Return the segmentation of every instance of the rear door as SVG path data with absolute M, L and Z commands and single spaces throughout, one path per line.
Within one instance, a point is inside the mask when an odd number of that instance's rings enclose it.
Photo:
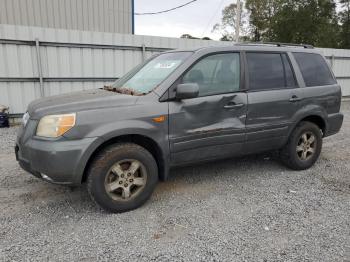
M 245 147 L 245 153 L 269 150 L 277 148 L 284 144 L 286 140 L 289 128 L 292 124 L 292 117 L 298 109 L 298 87 L 295 79 L 295 75 L 292 69 L 289 57 L 287 53 L 273 52 L 246 52 L 247 79 L 248 93 L 248 107 L 246 124 L 247 130 L 247 144 Z
M 195 98 L 169 102 L 169 136 L 172 162 L 174 165 L 185 164 L 190 162 L 214 159 L 235 155 L 241 153 L 243 145 L 245 141 L 245 124 L 247 105 L 247 94 L 240 89 L 241 77 L 241 65 L 240 52 L 226 53 L 213 54 L 205 57 L 196 62 L 179 80 L 176 84 L 183 83 L 197 83 L 199 86 L 199 96 Z

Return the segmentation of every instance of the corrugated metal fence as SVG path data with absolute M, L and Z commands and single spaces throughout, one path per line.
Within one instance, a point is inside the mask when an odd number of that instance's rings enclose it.
M 133 0 L 54 0 L 0 0 L 0 24 L 4 24 L 45 27 L 67 29 L 72 30 L 83 30 L 103 32 L 121 33 L 125 34 L 132 33 L 133 13 Z
M 10 113 L 15 114 L 23 113 L 30 101 L 40 97 L 94 88 L 109 84 L 145 59 L 155 53 L 178 48 L 190 48 L 203 46 L 224 45 L 231 44 L 227 42 L 194 40 L 144 36 L 140 36 L 93 32 L 16 26 L 0 25 L 0 104 L 10 106 Z M 322 49 L 333 67 L 338 80 L 342 85 L 344 95 L 350 95 L 350 50 Z

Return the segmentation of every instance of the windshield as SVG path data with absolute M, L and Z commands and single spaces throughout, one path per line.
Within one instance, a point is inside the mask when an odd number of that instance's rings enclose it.
M 146 94 L 150 92 L 162 82 L 181 64 L 193 53 L 191 52 L 174 52 L 168 53 L 161 54 L 155 57 L 144 64 L 137 67 L 120 79 L 115 82 L 111 87 L 115 89 L 123 89 L 130 90 L 136 93 L 142 94 Z

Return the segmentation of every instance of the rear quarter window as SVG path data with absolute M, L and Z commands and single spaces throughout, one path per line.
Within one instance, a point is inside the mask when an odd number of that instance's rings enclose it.
M 336 81 L 327 64 L 324 58 L 320 54 L 304 53 L 293 53 L 293 54 L 300 69 L 305 83 L 307 87 L 331 85 L 336 84 Z

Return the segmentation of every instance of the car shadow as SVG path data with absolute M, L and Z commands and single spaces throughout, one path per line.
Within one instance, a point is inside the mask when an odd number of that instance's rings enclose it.
M 276 170 L 277 171 L 285 170 L 286 169 L 279 161 L 278 154 L 275 152 L 267 152 L 262 154 L 258 154 L 241 157 L 229 158 L 221 160 L 217 160 L 199 164 L 195 165 L 180 167 L 172 169 L 169 176 L 168 180 L 166 182 L 170 183 L 179 180 L 184 179 L 184 180 L 188 179 L 188 175 L 193 174 L 197 176 L 191 178 L 195 179 L 199 177 L 202 181 L 210 180 L 212 176 L 211 175 L 222 178 L 233 175 L 237 176 L 237 177 L 245 175 L 244 172 L 238 172 L 241 171 L 246 171 L 249 166 L 249 170 L 255 171 L 255 169 L 263 167 L 268 167 Z M 251 172 L 251 174 L 258 176 L 260 172 Z
M 287 169 L 279 163 L 276 153 L 272 152 L 268 152 L 263 154 L 220 160 L 194 165 L 176 168 L 172 169 L 167 180 L 158 184 L 155 191 L 158 199 L 166 199 L 174 194 L 179 192 L 188 193 L 192 192 L 192 187 L 200 183 L 199 188 L 202 184 L 210 187 L 214 180 L 226 180 L 233 176 L 236 180 L 241 178 L 254 180 L 258 177 L 261 169 L 271 171 L 270 173 L 283 171 Z M 26 204 L 36 202 L 36 205 L 44 207 L 48 210 L 61 210 L 62 214 L 68 213 L 74 211 L 75 214 L 94 213 L 99 212 L 106 213 L 99 208 L 90 198 L 85 185 L 76 187 L 53 185 L 47 182 L 38 180 L 35 184 L 39 186 L 35 192 L 31 192 L 26 195 Z

